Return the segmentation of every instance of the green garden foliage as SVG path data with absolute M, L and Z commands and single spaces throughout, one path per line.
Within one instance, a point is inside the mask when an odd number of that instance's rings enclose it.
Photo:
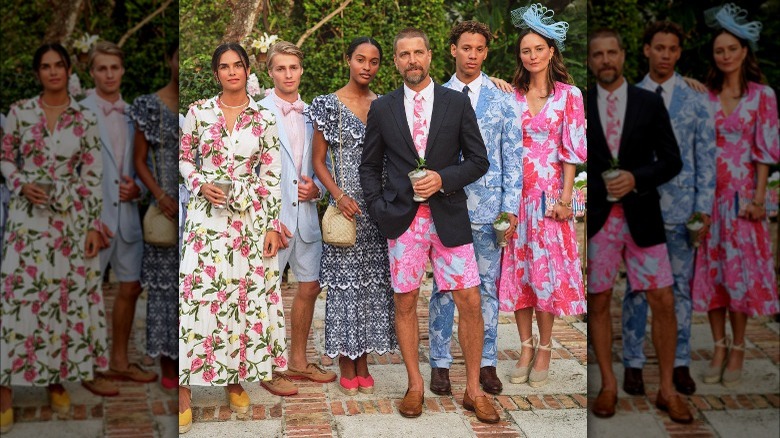
M 2 37 L 0 41 L 0 112 L 7 113 L 11 104 L 21 99 L 29 98 L 41 92 L 32 70 L 32 57 L 36 48 L 43 43 L 47 28 L 53 19 L 50 0 L 3 0 L 0 4 L 2 20 Z M 174 1 L 170 6 L 129 37 L 124 45 L 126 72 L 123 79 L 123 98 L 129 102 L 139 95 L 153 92 L 165 85 L 170 80 L 170 71 L 164 57 L 167 46 L 178 41 L 179 5 Z M 85 32 L 99 35 L 101 39 L 116 42 L 129 30 L 162 4 L 163 0 L 119 0 L 107 1 L 85 0 L 70 39 L 61 43 L 74 55 L 73 41 L 79 39 Z M 73 71 L 79 76 L 83 89 L 95 87 L 84 62 L 75 62 Z
M 360 36 L 372 36 L 382 45 L 384 59 L 371 87 L 377 93 L 384 94 L 400 86 L 403 81 L 393 65 L 393 38 L 399 30 L 411 26 L 424 30 L 429 36 L 433 53 L 431 75 L 437 83 L 445 83 L 455 70 L 448 42 L 450 27 L 459 21 L 473 19 L 487 23 L 495 35 L 484 68 L 488 74 L 510 81 L 516 68 L 514 49 L 517 33 L 510 20 L 510 11 L 530 3 L 526 1 L 489 0 L 478 1 L 408 0 L 368 0 L 353 2 L 306 39 L 301 47 L 305 54 L 301 93 L 304 100 L 310 102 L 315 96 L 332 92 L 344 86 L 348 80 L 348 69 L 344 56 L 351 39 Z M 221 40 L 229 21 L 230 10 L 222 4 L 204 0 L 180 0 L 182 7 L 180 30 L 182 42 L 180 80 L 182 111 L 194 100 L 215 95 L 217 88 L 210 74 L 210 55 Z M 280 39 L 296 43 L 303 34 L 341 4 L 335 0 L 307 0 L 303 1 L 270 2 L 271 9 L 258 22 L 251 36 L 256 37 L 265 33 L 278 35 Z M 586 33 L 585 0 L 544 2 L 557 5 L 555 18 L 568 20 L 571 26 L 564 55 L 577 84 L 582 88 L 586 77 L 584 37 Z M 255 71 L 263 86 L 270 87 L 271 83 L 266 71 Z
M 711 64 L 711 43 L 715 32 L 704 24 L 703 11 L 727 2 L 719 0 L 651 0 L 647 1 L 635 0 L 589 0 L 588 5 L 588 23 L 591 31 L 601 27 L 610 27 L 620 32 L 626 46 L 626 62 L 624 75 L 630 83 L 636 83 L 647 73 L 648 65 L 642 53 L 642 38 L 646 25 L 657 20 L 668 20 L 680 24 L 687 33 L 678 67 L 680 73 L 703 81 Z M 770 86 L 776 87 L 780 82 L 780 71 L 777 54 L 780 49 L 780 28 L 777 17 L 780 13 L 780 1 L 776 0 L 762 1 L 744 0 L 734 2 L 748 11 L 748 19 L 761 21 L 763 26 L 756 54 L 761 68 Z

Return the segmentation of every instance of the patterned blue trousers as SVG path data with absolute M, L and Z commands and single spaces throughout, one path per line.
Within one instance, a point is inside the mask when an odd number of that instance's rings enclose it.
M 481 283 L 479 287 L 481 298 L 481 306 L 484 323 L 484 338 L 481 367 L 497 365 L 497 345 L 498 305 L 496 281 L 500 271 L 500 249 L 495 242 L 496 238 L 491 224 L 472 224 L 472 231 L 475 252 Z M 449 368 L 452 361 L 450 349 L 454 316 L 455 304 L 449 292 L 441 293 L 434 281 L 429 308 L 430 366 L 437 368 Z
M 689 243 L 688 231 L 685 224 L 670 225 L 665 224 L 667 244 L 674 281 L 673 287 L 675 312 L 677 320 L 677 343 L 674 367 L 689 366 L 690 362 L 690 344 L 692 303 L 691 298 L 691 281 L 693 273 L 694 249 Z M 632 293 L 630 284 L 627 284 L 627 289 L 624 297 L 622 311 L 623 343 L 623 362 L 625 367 L 642 368 L 646 361 L 643 349 L 646 327 L 648 306 L 645 293 Z

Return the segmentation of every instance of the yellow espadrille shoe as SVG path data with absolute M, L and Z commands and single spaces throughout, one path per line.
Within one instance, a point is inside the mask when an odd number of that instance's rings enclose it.
M 188 407 L 185 411 L 178 414 L 179 434 L 184 434 L 188 432 L 192 427 L 192 409 Z
M 250 400 L 248 395 L 246 391 L 242 389 L 240 394 L 231 393 L 226 386 L 225 391 L 227 392 L 229 405 L 230 409 L 235 413 L 244 414 L 248 412 L 250 404 Z
M 13 408 L 9 407 L 4 411 L 0 413 L 0 434 L 4 434 L 8 432 L 12 429 L 14 423 L 13 412 Z
M 70 413 L 71 401 L 67 392 L 61 385 L 51 385 L 48 389 L 48 393 L 51 409 L 55 412 L 62 415 Z

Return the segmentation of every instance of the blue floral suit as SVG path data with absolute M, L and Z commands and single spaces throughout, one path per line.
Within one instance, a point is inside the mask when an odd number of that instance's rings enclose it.
M 501 212 L 517 214 L 522 190 L 522 135 L 517 114 L 510 102 L 512 95 L 503 93 L 482 72 L 482 83 L 476 109 L 479 128 L 488 152 L 489 170 L 485 175 L 465 188 L 475 251 L 481 283 L 480 288 L 482 313 L 484 322 L 484 340 L 481 367 L 497 365 L 497 347 L 498 303 L 496 281 L 500 271 L 500 249 L 497 245 L 492 223 Z M 434 282 L 429 308 L 430 365 L 437 368 L 449 368 L 452 361 L 450 350 L 455 304 L 450 294 L 440 292 Z M 443 85 L 452 89 L 452 79 Z
M 694 249 L 689 242 L 686 222 L 695 211 L 711 215 L 713 207 L 715 184 L 715 139 L 714 120 L 706 100 L 707 96 L 691 89 L 679 74 L 675 74 L 676 82 L 668 110 L 674 133 L 678 143 L 684 167 L 677 176 L 659 187 L 660 200 L 665 226 L 667 244 L 674 281 L 674 299 L 677 322 L 677 346 L 674 367 L 689 366 L 692 303 L 690 289 L 693 272 Z M 646 360 L 643 350 L 648 306 L 644 293 L 631 293 L 629 284 L 623 302 L 623 361 L 625 367 L 642 368 Z M 636 85 L 649 90 L 648 77 Z

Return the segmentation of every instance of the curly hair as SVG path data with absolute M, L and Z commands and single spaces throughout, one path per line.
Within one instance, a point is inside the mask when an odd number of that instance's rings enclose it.
M 463 33 L 468 33 L 481 34 L 485 39 L 487 47 L 493 38 L 493 36 L 488 25 L 477 21 L 464 21 L 452 27 L 449 37 L 449 44 L 457 46 L 458 40 Z

